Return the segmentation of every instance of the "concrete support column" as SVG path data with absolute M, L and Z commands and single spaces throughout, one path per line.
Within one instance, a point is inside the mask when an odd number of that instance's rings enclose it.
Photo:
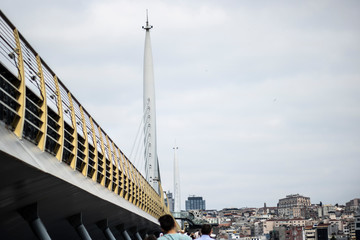
M 138 240 L 142 240 L 142 238 L 140 234 L 138 233 L 140 232 L 136 232 L 135 235 L 135 236 L 137 239 Z
M 18 210 L 18 211 L 23 218 L 28 222 L 32 230 L 37 237 L 41 240 L 51 240 L 51 239 L 44 225 L 39 217 L 37 203 L 36 203 L 29 205 L 22 208 Z
M 69 223 L 74 227 L 78 234 L 81 238 L 83 240 L 92 240 L 84 225 L 83 226 L 82 218 L 82 214 L 81 212 L 79 213 L 74 215 L 68 218 Z
M 125 228 L 124 229 L 124 224 L 121 224 L 116 227 L 117 229 L 122 235 L 125 240 L 132 240 L 129 234 Z
M 124 240 L 131 240 L 131 238 L 127 231 L 125 229 L 122 233 L 124 238 L 126 239 Z
M 149 231 L 147 229 L 143 229 L 139 231 L 139 233 L 142 238 L 143 239 L 147 238 L 149 236 L 147 232 Z
M 129 229 L 135 238 L 137 240 L 142 240 L 141 234 L 140 236 L 138 229 L 136 228 L 138 227 L 133 227 Z
M 106 238 L 106 239 L 111 240 L 116 240 L 116 239 L 110 229 L 108 225 L 108 221 L 109 220 L 105 219 L 103 220 L 102 220 L 98 222 L 97 221 L 97 226 L 102 230 Z

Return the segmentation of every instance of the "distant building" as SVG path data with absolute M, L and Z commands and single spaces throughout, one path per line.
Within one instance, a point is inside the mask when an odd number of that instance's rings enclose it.
M 274 219 L 266 221 L 268 222 L 275 222 L 272 224 L 276 227 L 285 226 L 296 226 L 305 227 L 306 225 L 306 220 L 301 218 L 294 218 L 292 219 Z
M 165 199 L 165 204 L 168 205 L 169 203 L 169 208 L 171 212 L 174 212 L 174 202 L 173 193 L 172 193 L 169 191 L 166 193 L 167 199 Z
M 317 240 L 328 240 L 329 238 L 328 230 L 329 224 L 320 224 L 316 227 L 317 229 Z
M 280 199 L 278 203 L 278 215 L 281 217 L 292 218 L 305 217 L 306 213 L 306 209 L 311 206 L 310 199 L 309 197 L 305 197 L 301 195 L 297 194 L 293 194 L 291 195 L 287 195 L 286 198 Z
M 292 227 L 286 226 L 281 226 L 279 227 L 275 227 L 274 230 L 270 232 L 269 237 L 272 240 L 304 240 L 303 237 L 303 229 L 302 227 L 290 226 Z
M 305 240 L 328 240 L 329 238 L 329 228 L 330 224 L 319 224 L 317 225 L 307 226 L 304 228 L 304 232 Z
M 336 207 L 330 204 L 326 205 L 323 205 L 318 208 L 318 217 L 328 217 L 332 214 L 331 213 L 335 214 Z
M 350 212 L 358 212 L 356 211 L 360 210 L 360 198 L 356 198 L 352 200 L 350 200 L 350 201 L 346 203 L 345 211 Z
M 355 229 L 354 227 L 355 233 L 355 238 L 356 240 L 360 240 L 360 213 L 358 210 L 358 212 L 355 216 Z
M 304 229 L 305 240 L 317 240 L 317 234 L 316 227 L 315 227 L 311 225 L 312 226 L 306 226 Z
M 193 210 L 206 210 L 206 204 L 202 197 L 193 195 L 191 196 L 189 196 L 185 203 L 186 209 L 186 211 Z

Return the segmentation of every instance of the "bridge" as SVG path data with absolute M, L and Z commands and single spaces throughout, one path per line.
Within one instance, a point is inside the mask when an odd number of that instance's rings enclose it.
M 0 182 L 0 239 L 87 239 L 142 239 L 147 234 L 160 230 L 157 221 L 158 217 L 170 212 L 164 201 L 164 195 L 161 186 L 160 178 L 144 177 L 105 131 L 99 125 L 86 109 L 66 87 L 55 73 L 38 54 L 5 15 L 0 10 Z M 148 24 L 145 28 L 148 34 L 150 28 Z
M 172 214 L 175 219 L 183 221 L 188 223 L 189 227 L 187 228 L 190 230 L 197 230 L 201 228 L 203 224 L 209 224 L 213 227 L 219 226 L 218 225 L 217 223 L 213 224 L 208 223 L 206 220 L 199 218 L 195 218 L 194 214 L 190 212 L 186 212 L 182 211 L 184 212 L 173 212 Z

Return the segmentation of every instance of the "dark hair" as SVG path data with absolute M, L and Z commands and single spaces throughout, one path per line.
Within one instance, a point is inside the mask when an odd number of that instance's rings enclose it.
M 153 234 L 148 235 L 147 238 L 146 236 L 144 240 L 155 240 L 158 238 Z
M 166 233 L 171 230 L 171 229 L 175 227 L 175 222 L 172 216 L 168 214 L 166 215 L 161 216 L 158 220 L 160 224 L 161 227 L 165 232 Z
M 201 229 L 201 233 L 207 235 L 209 235 L 211 231 L 212 228 L 210 224 L 203 224 Z

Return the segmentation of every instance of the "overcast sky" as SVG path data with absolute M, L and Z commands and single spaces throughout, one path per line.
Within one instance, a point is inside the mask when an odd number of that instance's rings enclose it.
M 280 198 L 296 193 L 311 197 L 311 203 L 342 204 L 360 195 L 360 1 L 140 1 L 92 0 L 74 1 L 68 0 L 54 1 L 2 0 L 1 9 L 68 88 L 126 155 L 130 154 L 142 114 L 143 57 L 145 33 L 142 29 L 146 19 L 145 11 L 149 8 L 149 21 L 154 27 L 151 31 L 156 90 L 158 151 L 163 189 L 173 191 L 173 145 L 177 140 L 181 183 L 182 207 L 189 194 L 205 197 L 207 209 L 221 209 L 227 207 L 261 207 L 265 201 L 268 206 L 275 206 Z

